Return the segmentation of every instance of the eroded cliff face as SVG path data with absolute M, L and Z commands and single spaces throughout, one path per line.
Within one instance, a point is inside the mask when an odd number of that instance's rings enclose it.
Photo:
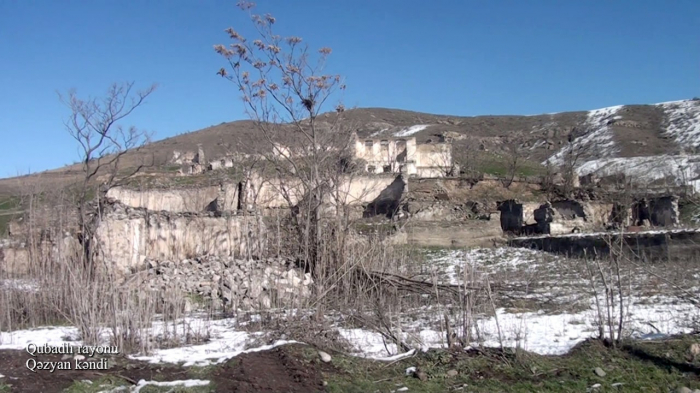
M 226 257 L 230 256 L 247 258 L 258 254 L 264 249 L 266 241 L 263 222 L 260 216 L 252 215 L 201 213 L 187 213 L 151 212 L 144 209 L 136 209 L 114 204 L 103 217 L 98 227 L 96 235 L 100 249 L 100 256 L 118 271 L 125 272 L 143 267 L 145 259 L 164 260 L 181 260 L 202 255 Z

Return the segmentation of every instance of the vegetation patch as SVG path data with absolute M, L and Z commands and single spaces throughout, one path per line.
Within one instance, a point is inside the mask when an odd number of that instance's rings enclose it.
M 458 351 L 453 352 L 432 350 L 397 362 L 385 363 L 362 359 L 337 356 L 333 359 L 334 371 L 323 376 L 327 379 L 329 392 L 400 391 L 404 386 L 410 392 L 439 392 L 454 391 L 477 392 L 584 392 L 588 391 L 605 392 L 664 392 L 684 386 L 693 389 L 700 388 L 700 361 L 689 362 L 685 357 L 690 344 L 699 341 L 697 337 L 687 336 L 664 341 L 628 342 L 619 349 L 607 348 L 602 341 L 590 340 L 582 343 L 564 356 L 543 356 L 519 350 L 514 351 L 493 349 Z

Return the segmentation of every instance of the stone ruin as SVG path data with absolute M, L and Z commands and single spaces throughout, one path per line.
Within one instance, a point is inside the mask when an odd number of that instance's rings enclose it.
M 498 203 L 498 209 L 501 214 L 500 219 L 503 232 L 518 235 L 535 235 L 542 234 L 555 235 L 602 230 L 617 229 L 664 227 L 676 227 L 679 223 L 678 197 L 672 196 L 637 198 L 631 205 L 623 205 L 619 203 L 582 202 L 574 200 L 558 200 L 542 204 L 536 203 L 520 202 L 516 200 L 507 200 Z
M 149 260 L 147 269 L 138 274 L 140 283 L 151 290 L 177 289 L 196 296 L 210 303 L 216 309 L 223 307 L 227 309 L 265 309 L 282 306 L 295 306 L 289 300 L 302 301 L 309 296 L 313 281 L 310 273 L 303 273 L 288 262 L 282 259 L 271 258 L 254 260 L 239 259 L 232 257 L 201 256 L 176 262 L 165 260 L 161 261 Z

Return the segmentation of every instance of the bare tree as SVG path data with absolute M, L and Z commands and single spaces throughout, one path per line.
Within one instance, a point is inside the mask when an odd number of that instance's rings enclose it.
M 348 221 L 339 224 L 335 219 L 323 219 L 324 208 L 331 204 L 337 208 L 342 205 L 337 190 L 347 172 L 343 163 L 354 145 L 353 129 L 343 118 L 344 107 L 340 102 L 331 108 L 329 102 L 336 93 L 345 89 L 340 76 L 324 73 L 324 67 L 332 49 L 324 47 L 313 53 L 298 36 L 282 37 L 274 33 L 275 18 L 268 14 L 261 16 L 252 13 L 253 3 L 241 2 L 238 7 L 248 12 L 258 34 L 257 39 L 249 40 L 230 27 L 226 31 L 233 42 L 229 45 L 215 45 L 213 49 L 227 60 L 229 67 L 220 69 L 218 74 L 234 83 L 241 92 L 247 113 L 254 122 L 259 138 L 258 152 L 273 168 L 270 182 L 276 193 L 284 198 L 292 212 L 292 224 L 297 234 L 297 255 L 314 277 L 319 298 L 325 293 L 323 278 L 335 271 L 329 266 L 342 264 L 342 253 L 336 249 L 344 243 Z M 321 114 L 332 109 L 331 113 Z
M 87 261 L 91 261 L 92 250 L 91 240 L 94 235 L 97 216 L 95 209 L 101 205 L 108 190 L 123 183 L 141 170 L 146 164 L 142 163 L 132 168 L 123 168 L 121 164 L 125 154 L 146 144 L 150 139 L 150 135 L 145 131 L 132 127 L 125 128 L 119 123 L 144 103 L 157 86 L 152 85 L 143 91 L 134 91 L 134 82 L 111 84 L 104 97 L 80 99 L 75 90 L 70 90 L 66 96 L 59 93 L 59 98 L 69 109 L 71 113 L 64 124 L 68 133 L 78 144 L 78 152 L 81 158 L 82 176 L 77 192 L 76 203 L 80 236 Z
M 505 177 L 502 181 L 505 188 L 509 188 L 512 184 L 517 174 L 523 159 L 525 158 L 522 138 L 516 135 L 506 137 L 504 143 L 504 148 L 506 155 L 505 163 L 506 165 L 506 172 Z

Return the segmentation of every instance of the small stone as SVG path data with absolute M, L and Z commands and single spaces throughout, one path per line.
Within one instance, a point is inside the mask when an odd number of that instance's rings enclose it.
M 320 358 L 324 363 L 328 363 L 332 360 L 331 356 L 327 353 L 323 351 L 318 351 Z
M 689 388 L 682 386 L 684 387 L 680 387 L 677 389 L 676 390 L 677 393 L 693 393 L 693 391 Z
M 322 383 L 322 384 L 324 387 L 328 385 L 328 382 L 324 380 Z
M 72 356 L 68 354 L 66 354 L 62 356 L 61 360 L 64 361 L 68 360 L 68 359 L 72 358 Z
M 428 380 L 428 374 L 421 370 L 417 370 L 414 374 L 415 377 L 422 381 L 424 381 Z
M 451 377 L 455 377 L 459 374 L 457 370 L 452 369 L 448 371 L 447 372 L 447 376 L 453 378 Z
M 696 358 L 700 357 L 700 344 L 696 343 L 695 343 L 691 345 L 689 349 L 690 354 L 695 358 Z
M 85 359 L 85 356 L 81 355 L 75 355 L 74 359 L 78 361 L 81 361 Z
M 596 367 L 594 370 L 595 374 L 601 378 L 606 376 L 606 372 L 601 368 L 600 367 Z

